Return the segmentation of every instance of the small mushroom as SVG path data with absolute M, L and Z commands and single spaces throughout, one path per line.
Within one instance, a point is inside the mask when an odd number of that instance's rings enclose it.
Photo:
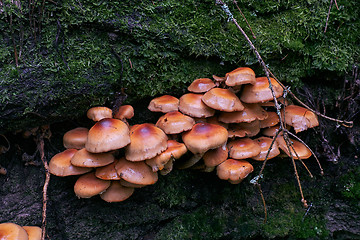
M 148 106 L 148 109 L 153 112 L 161 112 L 165 113 L 178 110 L 179 103 L 179 99 L 173 96 L 169 95 L 164 95 L 159 97 L 158 97 L 151 100 Z
M 157 127 L 153 124 L 147 123 L 138 124 L 131 127 L 130 132 L 130 138 L 131 140 L 129 145 L 125 147 L 125 158 L 130 161 L 141 161 L 152 158 L 166 150 L 168 137 L 161 129 Z
M 296 133 L 306 130 L 306 129 L 315 127 L 319 125 L 319 123 L 316 114 L 309 110 L 303 107 L 295 105 L 289 105 L 285 107 L 285 123 L 293 127 Z
M 87 141 L 85 145 L 86 150 L 90 152 L 95 153 L 107 152 L 113 150 L 119 149 L 124 147 L 130 143 L 129 127 L 125 123 L 118 119 L 109 118 L 105 118 L 96 123 L 89 131 Z
M 104 107 L 98 106 L 100 107 L 94 107 L 90 108 L 87 112 L 87 117 L 92 120 L 97 122 L 105 118 L 112 118 L 112 110 L 110 108 Z
M 211 79 L 207 78 L 198 78 L 200 79 L 195 79 L 190 85 L 188 88 L 188 91 L 195 93 L 204 93 L 217 86 L 215 84 Z
M 110 186 L 111 181 L 103 180 L 96 177 L 94 172 L 91 172 L 86 174 L 79 177 L 76 182 L 74 186 L 74 191 L 77 197 L 82 198 L 89 198 L 102 193 L 103 192 Z
M 250 68 L 246 67 L 240 67 L 228 73 L 226 73 L 225 78 L 225 84 L 228 86 L 232 86 L 230 87 L 246 84 L 255 84 L 256 80 L 255 76 L 255 72 Z
M 269 83 L 267 77 L 259 77 L 257 78 L 256 79 L 256 83 L 251 85 L 249 84 L 244 86 L 240 99 L 242 102 L 249 103 L 260 103 L 269 101 L 273 99 L 273 96 L 271 91 L 269 87 Z M 283 93 L 283 89 L 280 85 L 274 78 L 270 78 L 270 79 L 275 95 L 276 98 L 280 97 Z
M 64 151 L 57 154 L 52 157 L 49 163 L 49 170 L 51 174 L 58 176 L 63 176 L 78 175 L 86 173 L 92 170 L 92 168 L 82 167 L 77 167 L 71 164 L 71 159 L 75 154 L 78 150 L 74 149 L 68 149 Z
M 278 143 L 280 149 L 285 152 L 288 156 L 292 156 L 295 159 L 306 159 L 312 156 L 312 154 L 311 152 L 304 144 L 299 141 L 292 139 L 289 138 L 290 142 L 289 144 L 290 146 L 291 155 L 290 153 L 287 145 L 283 136 L 279 136 L 276 138 L 276 142 Z M 294 151 L 295 149 L 295 153 Z
M 100 194 L 100 196 L 104 201 L 109 202 L 119 202 L 123 201 L 127 199 L 133 194 L 134 190 L 134 188 L 126 187 L 122 185 L 121 185 L 119 181 L 112 181 L 110 187 Z
M 237 139 L 229 141 L 227 145 L 227 146 L 229 150 L 229 154 L 230 158 L 237 159 L 245 159 L 253 157 L 258 155 L 261 151 L 261 149 L 257 142 L 247 137 L 245 138 Z
M 89 130 L 86 128 L 82 127 L 78 127 L 78 128 L 73 129 L 66 132 L 63 137 L 63 144 L 65 148 L 70 149 L 81 149 L 85 147 L 85 143 L 86 143 Z
M 105 166 L 113 162 L 114 162 L 115 159 L 112 153 L 93 153 L 89 152 L 84 148 L 75 153 L 73 157 L 71 159 L 71 164 L 75 166 L 82 167 L 100 167 Z
M 228 89 L 217 88 L 213 88 L 207 92 L 203 95 L 202 100 L 208 107 L 221 111 L 228 112 L 240 111 L 244 109 L 244 107 L 238 97 L 232 92 Z
M 268 152 L 269 148 L 270 149 L 270 152 L 268 155 L 267 159 L 271 159 L 274 158 L 280 154 L 280 151 L 277 142 L 275 141 L 272 146 L 271 149 L 270 148 L 271 144 L 273 141 L 273 139 L 268 137 L 263 137 L 265 136 L 255 139 L 255 140 L 259 145 L 261 149 L 261 152 L 257 155 L 251 158 L 258 161 L 264 161 Z
M 189 116 L 199 118 L 206 117 L 210 117 L 214 115 L 215 114 L 215 110 L 207 106 L 202 100 L 203 94 L 187 93 L 180 97 L 179 106 L 179 111 Z
M 237 184 L 243 181 L 254 169 L 253 167 L 248 161 L 244 160 L 227 159 L 227 160 L 217 166 L 217 174 L 219 178 L 223 180 L 227 180 L 232 184 Z

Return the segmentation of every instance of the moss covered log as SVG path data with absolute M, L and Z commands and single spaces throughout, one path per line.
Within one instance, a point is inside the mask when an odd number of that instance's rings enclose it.
M 263 75 L 256 58 L 245 40 L 233 24 L 228 22 L 222 9 L 211 0 L 207 1 L 105 1 L 100 2 L 68 0 L 64 1 L 35 2 L 5 1 L 0 5 L 0 132 L 22 129 L 44 123 L 77 117 L 90 106 L 100 104 L 111 105 L 118 93 L 124 89 L 128 96 L 128 103 L 140 98 L 167 93 L 179 94 L 184 91 L 186 84 L 199 77 L 209 77 L 213 74 L 221 75 L 239 66 L 249 66 L 254 68 L 258 75 Z M 237 1 L 239 6 L 250 24 L 256 38 L 251 38 L 252 34 L 236 6 L 229 1 L 230 10 L 250 37 L 272 71 L 285 83 L 298 86 L 304 78 L 315 77 L 320 81 L 331 82 L 327 77 L 341 76 L 350 71 L 353 64 L 359 60 L 360 12 L 357 0 L 338 2 L 339 9 L 333 6 L 330 13 L 326 33 L 324 32 L 330 2 L 326 1 Z

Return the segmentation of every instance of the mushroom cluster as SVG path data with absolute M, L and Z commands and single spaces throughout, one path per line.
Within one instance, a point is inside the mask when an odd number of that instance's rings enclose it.
M 40 240 L 41 238 L 42 231 L 40 227 L 36 226 L 23 226 L 23 227 L 14 223 L 1 223 L 0 226 L 0 239 L 4 239 L 25 240 Z
M 209 78 L 200 78 L 193 81 L 188 88 L 188 92 L 179 98 L 169 95 L 165 95 L 152 99 L 148 106 L 149 111 L 162 113 L 156 123 L 146 123 L 129 125 L 128 120 L 134 116 L 134 109 L 129 105 L 121 106 L 115 114 L 107 107 L 94 107 L 88 110 L 87 117 L 96 122 L 90 129 L 79 127 L 66 132 L 63 138 L 63 144 L 66 150 L 57 154 L 50 160 L 49 167 L 51 173 L 58 176 L 81 175 L 76 182 L 74 188 L 75 194 L 82 199 L 98 195 L 107 202 L 120 202 L 131 196 L 135 189 L 156 183 L 158 179 L 158 173 L 165 175 L 172 171 L 175 159 L 175 166 L 180 169 L 193 168 L 209 172 L 215 170 L 219 178 L 234 184 L 239 183 L 254 170 L 251 161 L 262 161 L 279 156 L 280 150 L 296 159 L 305 159 L 311 156 L 309 149 L 299 141 L 291 140 L 292 151 L 288 151 L 288 146 L 280 133 L 275 141 L 272 140 L 279 128 L 279 120 L 273 100 L 273 96 L 267 77 L 255 77 L 254 71 L 247 67 L 240 67 L 228 73 L 223 77 L 213 76 L 213 80 Z M 273 91 L 277 99 L 284 107 L 281 113 L 286 124 L 297 133 L 318 125 L 316 114 L 302 107 L 290 104 L 282 98 L 283 89 L 275 79 L 270 78 Z

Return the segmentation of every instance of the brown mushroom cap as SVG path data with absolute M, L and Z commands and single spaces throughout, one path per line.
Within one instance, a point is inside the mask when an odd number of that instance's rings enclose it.
M 179 103 L 179 99 L 173 96 L 168 95 L 165 95 L 158 97 L 151 100 L 148 106 L 148 108 L 150 111 L 157 112 L 161 112 L 165 113 L 178 110 Z
M 36 226 L 23 226 L 23 229 L 27 232 L 28 236 L 28 240 L 39 240 L 41 239 L 42 231 L 40 227 Z
M 260 128 L 266 128 L 274 126 L 279 123 L 279 118 L 276 112 L 267 112 L 268 116 L 266 119 L 260 120 Z
M 211 79 L 207 78 L 198 78 L 200 79 L 195 79 L 190 85 L 188 88 L 188 91 L 195 93 L 203 93 L 208 91 L 216 86 L 214 82 Z
M 285 109 L 285 121 L 287 125 L 293 126 L 296 133 L 306 130 L 306 129 L 318 126 L 319 124 L 316 114 L 309 110 L 303 107 L 294 105 L 287 105 Z
M 231 183 L 233 184 L 237 184 L 239 183 L 249 175 L 254 169 L 252 165 L 248 162 L 244 160 L 227 159 L 227 160 L 217 166 L 217 174 L 220 179 L 227 180 Z
M 106 190 L 110 185 L 111 181 L 103 180 L 96 177 L 94 172 L 91 172 L 86 174 L 79 177 L 74 186 L 74 191 L 77 197 L 82 198 L 89 198 L 98 194 L 100 194 Z
M 177 134 L 191 129 L 195 123 L 194 119 L 181 113 L 177 111 L 173 111 L 173 112 L 166 113 L 166 114 L 160 117 L 156 124 L 156 126 L 163 130 L 166 134 Z
M 153 172 L 151 168 L 143 161 L 139 162 L 133 162 L 129 161 L 124 158 L 121 158 L 115 166 L 115 170 L 116 169 L 119 176 L 126 181 L 132 183 L 142 185 L 149 185 L 153 184 L 158 181 L 158 176 L 157 172 Z
M 268 113 L 258 104 L 245 104 L 246 103 L 243 104 L 245 108 L 241 111 L 228 112 L 224 112 L 220 113 L 219 117 L 219 121 L 226 123 L 233 123 L 248 122 L 252 122 L 256 120 L 263 120 L 267 118 L 268 117 Z
M 116 170 L 115 167 L 118 161 L 119 160 L 115 160 L 114 162 L 106 166 L 97 168 L 96 169 L 95 173 L 96 177 L 97 177 L 104 180 L 119 180 L 121 179 L 119 175 L 118 175 Z
M 223 145 L 217 148 L 209 150 L 203 155 L 204 164 L 208 167 L 214 167 L 225 161 L 228 157 L 228 149 L 226 145 L 226 144 Z
M 302 143 L 299 141 L 292 139 L 289 138 L 292 144 L 292 148 L 290 145 L 291 154 L 294 159 L 306 159 L 312 156 L 312 154 L 310 150 Z M 289 157 L 290 155 L 290 154 L 286 143 L 283 136 L 279 136 L 276 138 L 276 142 L 278 143 L 280 149 L 285 152 Z M 294 149 L 297 152 L 295 153 L 294 154 Z
M 182 138 L 186 146 L 192 153 L 197 154 L 202 154 L 209 150 L 209 149 L 213 149 L 222 146 L 226 142 L 228 137 L 228 133 L 226 129 L 222 126 L 208 123 L 196 123 L 190 131 L 183 133 Z
M 130 143 L 129 129 L 127 125 L 122 121 L 117 119 L 105 118 L 96 123 L 89 131 L 87 141 L 85 147 L 87 151 L 95 153 L 106 152 L 124 147 Z
M 78 128 L 73 129 L 65 133 L 63 137 L 63 144 L 65 148 L 69 149 L 73 148 L 74 149 L 81 149 L 85 147 L 86 139 L 87 141 L 88 131 L 90 131 L 86 128 L 82 127 L 78 127 Z
M 119 181 L 112 181 L 110 186 L 109 188 L 104 191 L 106 192 L 101 193 L 100 196 L 104 201 L 109 202 L 119 202 L 123 201 L 127 199 L 133 194 L 134 190 L 134 188 L 132 188 L 126 187 L 121 185 Z
M 125 148 L 125 158 L 130 161 L 142 161 L 146 159 L 152 158 L 166 150 L 167 146 L 167 141 L 168 137 L 161 129 L 157 127 L 153 124 L 148 123 L 138 124 L 131 127 L 130 134 L 131 143 Z
M 259 77 L 257 78 L 256 79 L 256 83 L 252 85 L 245 85 L 240 98 L 241 101 L 247 103 L 259 103 L 269 101 L 273 99 L 273 96 L 269 87 L 269 83 L 267 77 Z M 276 98 L 280 97 L 283 93 L 283 89 L 275 79 L 271 78 L 270 78 L 275 95 Z
M 112 110 L 110 108 L 104 107 L 91 107 L 87 112 L 87 117 L 92 120 L 95 121 L 99 121 L 105 118 L 112 118 Z
M 240 111 L 244 109 L 244 107 L 237 96 L 231 91 L 228 89 L 217 88 L 213 88 L 207 92 L 202 96 L 202 101 L 208 106 L 214 109 L 222 111 L 229 112 Z
M 150 166 L 154 172 L 159 171 L 157 170 L 162 170 L 164 167 L 173 156 L 174 159 L 178 159 L 187 152 L 187 149 L 185 145 L 174 140 L 168 140 L 167 143 L 167 149 L 163 152 L 153 158 L 145 160 L 146 164 Z
M 255 120 L 255 121 L 248 123 L 244 122 L 240 123 L 229 124 L 228 131 L 228 137 L 230 138 L 239 137 L 243 137 L 247 136 L 249 137 L 256 136 L 260 131 L 260 125 L 259 120 Z
M 261 151 L 257 156 L 251 157 L 252 159 L 260 161 L 264 161 L 267 154 L 268 150 L 270 147 L 273 140 L 272 138 L 266 137 L 260 137 L 256 139 L 254 139 L 259 145 L 261 149 Z M 267 159 L 271 159 L 279 155 L 280 153 L 280 151 L 277 143 L 276 140 L 273 144 Z
M 255 72 L 250 68 L 246 67 L 240 67 L 230 72 L 225 75 L 225 84 L 228 86 L 234 86 L 246 84 L 255 84 L 256 80 L 255 76 Z
M 202 100 L 202 98 L 203 94 L 187 93 L 180 97 L 179 108 L 179 109 L 182 113 L 192 117 L 200 118 L 205 117 L 210 117 L 214 115 L 215 114 L 215 110 L 207 106 Z
M 257 156 L 261 151 L 261 149 L 259 145 L 253 140 L 249 138 L 240 138 L 242 139 L 237 139 L 229 141 L 227 145 L 227 146 L 229 150 L 229 154 L 230 158 L 237 159 L 243 159 L 250 158 L 254 156 Z
M 115 114 L 114 112 L 114 118 L 122 120 L 125 119 L 131 119 L 134 115 L 134 108 L 130 105 L 122 105 L 122 107 L 121 105 Z
M 68 149 L 64 151 L 57 154 L 52 157 L 49 163 L 49 170 L 51 174 L 58 176 L 63 176 L 78 175 L 83 174 L 89 172 L 92 168 L 81 167 L 77 167 L 71 164 L 71 159 L 78 150 L 74 149 Z
M 75 166 L 82 167 L 100 167 L 105 166 L 111 163 L 115 160 L 113 154 L 109 153 L 91 153 L 89 152 L 84 148 L 78 151 L 77 151 L 71 159 L 71 164 Z
M 0 226 L 0 239 L 3 240 L 29 240 L 27 232 L 20 226 L 14 223 L 1 223 Z

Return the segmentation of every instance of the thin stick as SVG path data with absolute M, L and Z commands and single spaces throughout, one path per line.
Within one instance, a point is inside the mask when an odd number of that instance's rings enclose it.
M 245 16 L 239 7 L 236 0 L 233 1 L 239 11 L 246 22 L 251 32 L 254 39 L 256 39 L 256 37 L 252 29 Z
M 262 192 L 261 186 L 258 182 L 256 185 L 258 186 L 259 192 L 263 203 L 264 211 L 264 223 L 266 223 L 267 219 L 267 209 L 265 199 Z
M 327 29 L 328 23 L 328 22 L 331 10 L 333 4 L 333 0 L 331 0 L 330 3 L 330 4 L 327 16 L 326 23 L 324 31 L 325 34 Z
M 45 182 L 43 188 L 43 199 L 42 218 L 42 231 L 41 240 L 45 240 L 46 232 L 46 219 L 47 199 L 47 190 L 49 183 L 50 179 L 50 175 L 49 168 L 48 164 L 45 158 L 44 147 L 44 138 L 43 133 L 40 133 L 38 137 L 37 138 L 37 145 L 40 155 L 42 161 L 45 169 L 46 174 L 45 177 Z

